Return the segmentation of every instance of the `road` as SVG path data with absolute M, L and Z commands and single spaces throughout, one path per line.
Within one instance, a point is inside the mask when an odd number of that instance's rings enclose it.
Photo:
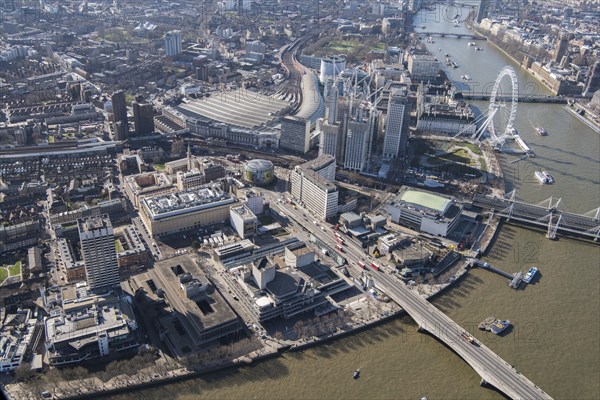
M 395 276 L 373 271 L 372 275 L 376 286 L 401 306 L 417 323 L 421 329 L 430 333 L 450 347 L 474 369 L 483 379 L 487 383 L 514 399 L 550 399 L 551 397 L 521 374 L 505 361 L 482 343 L 477 342 L 473 344 L 462 338 L 468 332 L 416 292 L 408 287 Z M 323 242 L 335 248 L 334 231 L 330 224 L 320 223 L 321 229 L 315 229 L 311 222 L 304 220 L 303 216 L 306 211 L 294 208 L 282 203 L 273 203 L 288 215 Z M 358 269 L 357 261 L 361 260 L 368 266 L 374 261 L 361 247 L 347 239 L 344 248 L 344 254 L 348 261 L 349 266 Z

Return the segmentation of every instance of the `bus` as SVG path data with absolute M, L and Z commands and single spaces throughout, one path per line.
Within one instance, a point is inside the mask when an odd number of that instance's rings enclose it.
M 358 265 L 363 269 L 366 269 L 366 264 L 365 266 L 364 262 L 360 261 L 358 261 Z
M 337 243 L 341 245 L 345 244 L 344 243 L 344 240 L 343 239 L 338 237 L 339 238 L 336 238 Z
M 339 244 L 338 243 L 336 247 L 338 251 L 343 253 L 344 252 L 343 247 Z
M 373 270 L 378 271 L 379 271 L 380 267 L 376 264 L 375 263 L 371 263 L 371 266 Z

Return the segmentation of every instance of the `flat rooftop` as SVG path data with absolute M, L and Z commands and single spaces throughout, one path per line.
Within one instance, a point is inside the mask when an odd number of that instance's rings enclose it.
M 409 203 L 426 208 L 434 210 L 441 214 L 445 213 L 447 209 L 452 202 L 451 200 L 434 194 L 420 191 L 411 190 L 407 190 L 401 195 L 400 200 L 404 202 Z
M 251 221 L 257 219 L 256 215 L 252 212 L 248 206 L 244 204 L 235 207 L 231 207 L 231 212 L 233 212 L 242 218 L 243 221 Z
M 50 316 L 46 321 L 46 336 L 55 343 L 68 342 L 71 347 L 78 349 L 89 343 L 97 340 L 96 333 L 100 331 L 106 331 L 109 336 L 119 336 L 128 334 L 135 325 L 135 321 L 130 303 L 125 298 L 121 298 L 112 294 L 96 295 L 89 294 L 85 286 L 68 285 L 60 289 L 64 306 L 51 310 Z
M 142 202 L 152 219 L 156 220 L 177 215 L 210 208 L 216 207 L 221 205 L 234 203 L 235 199 L 221 189 L 216 185 L 205 186 L 172 193 L 162 194 L 144 198 Z
M 291 106 L 291 102 L 278 99 L 272 96 L 266 96 L 256 92 L 246 91 L 231 91 L 217 94 L 207 98 L 191 101 L 186 104 L 182 104 L 176 108 L 187 116 L 200 119 L 208 119 L 224 123 L 230 125 L 250 129 L 256 129 L 269 126 L 277 121 L 277 115 L 281 114 L 287 108 Z
M 161 301 L 157 294 L 159 289 L 164 290 L 164 295 L 173 316 L 177 316 L 188 332 L 188 339 L 196 345 L 200 346 L 204 340 L 202 336 L 208 331 L 237 321 L 237 316 L 218 291 L 213 286 L 191 256 L 180 256 L 155 263 L 153 268 L 144 273 L 134 277 L 136 287 L 144 289 L 147 296 L 156 301 Z M 180 285 L 180 277 L 184 274 L 189 274 L 194 278 L 202 282 L 206 289 L 203 293 L 189 299 Z M 218 330 L 210 334 L 219 336 Z

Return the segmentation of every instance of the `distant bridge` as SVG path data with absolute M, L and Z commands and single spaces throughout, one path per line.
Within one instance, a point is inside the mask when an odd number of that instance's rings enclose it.
M 508 221 L 513 220 L 541 227 L 546 228 L 547 232 L 546 236 L 550 239 L 555 239 L 558 233 L 569 234 L 593 240 L 597 242 L 600 237 L 600 207 L 585 214 L 579 214 L 571 213 L 558 209 L 561 199 L 554 200 L 552 197 L 536 205 L 523 202 L 515 199 L 515 189 L 502 198 L 484 195 L 475 195 L 473 199 L 473 205 L 490 210 L 497 215 L 504 218 Z
M 437 32 L 417 32 L 418 35 L 435 36 L 444 37 L 467 38 L 475 40 L 487 40 L 484 36 L 468 33 L 457 33 Z
M 558 96 L 529 95 L 521 95 L 517 98 L 519 102 L 528 103 L 547 103 L 566 104 L 568 100 L 564 97 Z M 488 93 L 462 93 L 462 97 L 466 100 L 480 100 L 489 101 L 491 95 Z M 504 101 L 512 101 L 512 96 L 496 96 L 497 100 Z M 468 80 L 466 83 L 468 84 Z

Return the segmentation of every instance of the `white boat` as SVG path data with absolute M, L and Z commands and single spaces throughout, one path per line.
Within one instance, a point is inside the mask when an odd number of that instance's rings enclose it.
M 543 184 L 550 184 L 554 183 L 554 180 L 552 176 L 545 171 L 535 171 L 534 176 Z
M 549 185 L 554 183 L 554 178 L 546 171 L 542 171 L 542 173 L 546 179 Z
M 513 136 L 516 142 L 526 154 L 533 154 L 533 151 L 521 137 L 521 136 L 517 134 Z
M 523 281 L 530 284 L 531 281 L 538 271 L 539 270 L 535 267 L 531 267 L 525 275 L 524 274 Z
M 467 81 L 472 79 L 471 78 L 469 75 L 462 75 L 461 77 L 462 79 Z
M 474 42 L 470 42 L 469 41 L 468 46 L 476 46 L 476 43 Z

